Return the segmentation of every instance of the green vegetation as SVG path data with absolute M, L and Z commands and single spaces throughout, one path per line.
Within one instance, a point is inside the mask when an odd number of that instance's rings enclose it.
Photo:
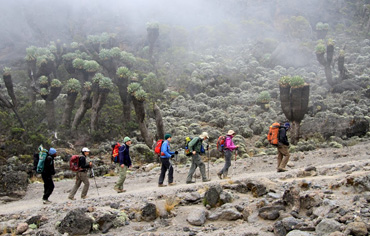
M 77 93 L 79 92 L 81 88 L 81 84 L 80 83 L 77 79 L 73 78 L 72 78 L 68 80 L 66 86 L 64 87 L 68 94 L 69 93 Z
M 284 76 L 280 78 L 279 83 L 282 87 L 290 86 L 294 88 L 300 87 L 304 85 L 305 85 L 305 83 L 304 79 L 300 76 L 291 76 L 293 77 L 288 76 Z
M 271 99 L 270 93 L 267 91 L 262 91 L 259 95 L 257 99 L 257 102 L 260 103 L 268 103 Z

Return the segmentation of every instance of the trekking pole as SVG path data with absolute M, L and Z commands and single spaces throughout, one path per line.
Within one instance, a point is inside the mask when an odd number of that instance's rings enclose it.
M 208 159 L 208 179 L 210 179 L 210 172 L 209 174 L 210 166 L 210 156 L 209 145 L 207 144 Z
M 234 165 L 233 170 L 232 176 L 234 176 L 234 172 L 236 168 L 236 162 L 238 150 L 238 148 L 236 148 L 235 151 Z
M 95 177 L 93 168 L 91 168 L 91 172 L 92 176 L 94 179 L 95 184 L 98 195 L 99 196 L 98 188 Z

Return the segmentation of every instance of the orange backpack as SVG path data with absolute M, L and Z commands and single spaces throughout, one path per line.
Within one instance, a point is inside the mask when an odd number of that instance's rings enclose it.
M 277 145 L 279 141 L 279 133 L 280 123 L 276 122 L 275 122 L 269 127 L 269 131 L 267 135 L 267 140 L 268 140 L 270 144 L 277 146 Z

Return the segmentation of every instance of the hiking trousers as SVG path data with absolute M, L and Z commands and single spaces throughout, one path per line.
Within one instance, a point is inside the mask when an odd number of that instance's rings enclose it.
M 192 181 L 193 174 L 195 173 L 197 167 L 199 167 L 202 176 L 202 180 L 207 182 L 206 171 L 205 165 L 201 159 L 200 155 L 198 153 L 194 155 L 192 155 L 192 162 L 187 178 L 186 182 L 188 183 Z
M 280 169 L 285 169 L 286 166 L 289 160 L 290 156 L 289 150 L 289 146 L 281 144 L 277 147 L 278 152 L 277 163 L 277 168 Z
M 119 175 L 118 181 L 117 182 L 115 186 L 116 189 L 123 190 L 123 184 L 126 178 L 126 174 L 128 169 L 128 167 L 124 165 L 124 167 L 121 167 L 121 164 L 118 163 L 116 164 L 118 169 Z
M 225 162 L 224 166 L 219 173 L 219 174 L 223 174 L 225 178 L 226 177 L 227 177 L 229 167 L 231 166 L 232 151 L 230 150 L 225 150 L 224 154 L 225 158 Z
M 76 181 L 74 186 L 71 191 L 69 195 L 69 198 L 73 198 L 74 197 L 82 182 L 84 183 L 84 186 L 81 193 L 81 198 L 85 197 L 87 194 L 89 187 L 89 180 L 87 175 L 87 171 L 85 172 L 77 172 L 76 175 Z
M 165 177 L 166 172 L 168 169 L 168 184 L 173 183 L 173 168 L 169 158 L 160 158 L 162 164 L 161 167 L 161 171 L 159 179 L 158 184 L 163 184 Z
M 55 187 L 53 182 L 52 175 L 48 174 L 41 173 L 44 184 L 44 191 L 43 200 L 48 200 L 49 196 L 52 194 L 54 187 Z

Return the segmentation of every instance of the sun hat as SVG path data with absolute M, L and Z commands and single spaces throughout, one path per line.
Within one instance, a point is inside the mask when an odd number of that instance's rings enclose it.
M 203 132 L 199 137 L 202 139 L 206 138 L 209 139 L 208 133 L 207 132 Z
M 90 150 L 86 147 L 84 147 L 84 149 L 83 147 L 81 151 L 84 152 L 90 152 Z
M 235 133 L 235 131 L 231 130 L 230 129 L 227 133 L 227 135 L 234 135 Z
M 52 148 L 50 148 L 49 153 L 49 155 L 53 155 L 53 154 L 57 153 L 56 149 Z

